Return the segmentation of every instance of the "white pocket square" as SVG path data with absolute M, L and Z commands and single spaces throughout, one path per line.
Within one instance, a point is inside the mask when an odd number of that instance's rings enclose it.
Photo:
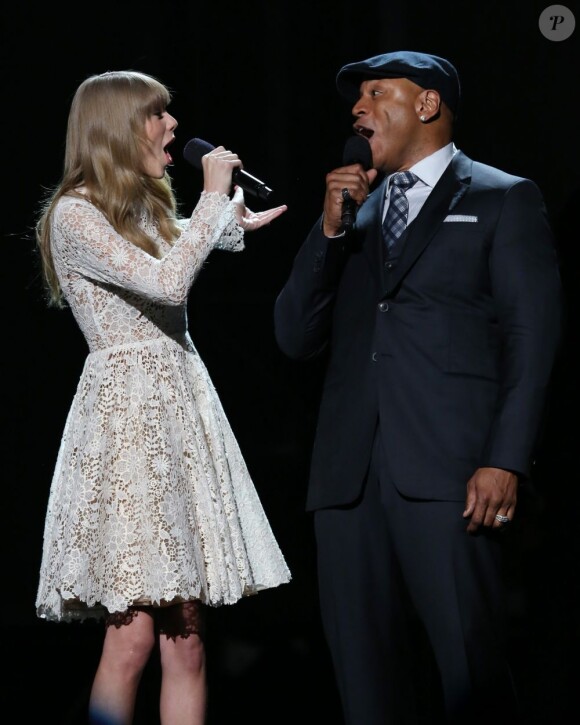
M 444 220 L 444 222 L 469 222 L 473 223 L 478 222 L 478 217 L 474 215 L 457 215 L 449 214 Z

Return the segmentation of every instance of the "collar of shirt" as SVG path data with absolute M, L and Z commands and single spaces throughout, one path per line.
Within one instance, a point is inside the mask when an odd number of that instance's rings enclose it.
M 458 151 L 453 142 L 445 146 L 413 165 L 409 170 L 417 176 L 418 180 L 406 193 L 409 205 L 407 226 L 412 222 L 419 212 L 433 188 L 444 172 L 453 157 Z M 386 193 L 386 199 L 390 198 L 391 174 L 387 180 Z M 384 204 L 383 219 L 387 209 L 388 203 Z

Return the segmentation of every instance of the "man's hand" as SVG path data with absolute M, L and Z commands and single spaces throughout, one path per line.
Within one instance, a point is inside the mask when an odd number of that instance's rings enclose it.
M 378 172 L 374 169 L 365 171 L 360 163 L 338 168 L 328 173 L 326 177 L 326 193 L 324 202 L 323 223 L 323 231 L 326 236 L 331 237 L 336 236 L 342 232 L 342 208 L 344 200 L 343 190 L 347 189 L 350 197 L 359 207 L 366 199 L 369 192 L 369 187 L 376 178 Z
M 476 533 L 481 526 L 496 529 L 500 529 L 508 523 L 497 519 L 496 515 L 507 518 L 511 521 L 515 512 L 517 498 L 518 478 L 515 473 L 503 469 L 488 467 L 478 468 L 467 483 L 466 507 L 463 514 L 464 518 L 470 519 L 467 528 L 468 533 Z

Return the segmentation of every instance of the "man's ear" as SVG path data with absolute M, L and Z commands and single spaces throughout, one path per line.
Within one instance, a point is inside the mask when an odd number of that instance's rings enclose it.
M 441 101 L 439 93 L 435 90 L 431 89 L 426 89 L 421 92 L 417 98 L 416 109 L 417 114 L 420 120 L 424 123 L 438 116 L 441 105 Z

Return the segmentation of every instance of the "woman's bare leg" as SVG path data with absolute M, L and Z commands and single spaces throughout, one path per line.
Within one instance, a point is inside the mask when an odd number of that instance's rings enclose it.
M 203 640 L 203 605 L 199 602 L 189 602 L 168 607 L 155 613 L 159 620 L 159 639 L 162 674 L 160 712 L 162 725 L 201 725 L 205 722 L 207 693 L 206 688 L 206 671 L 205 652 Z
M 101 657 L 93 682 L 89 705 L 89 722 L 95 725 L 131 725 L 134 713 L 137 691 L 142 674 L 155 642 L 154 621 L 152 615 L 145 609 L 131 609 L 128 613 L 120 615 L 115 623 L 108 622 Z

